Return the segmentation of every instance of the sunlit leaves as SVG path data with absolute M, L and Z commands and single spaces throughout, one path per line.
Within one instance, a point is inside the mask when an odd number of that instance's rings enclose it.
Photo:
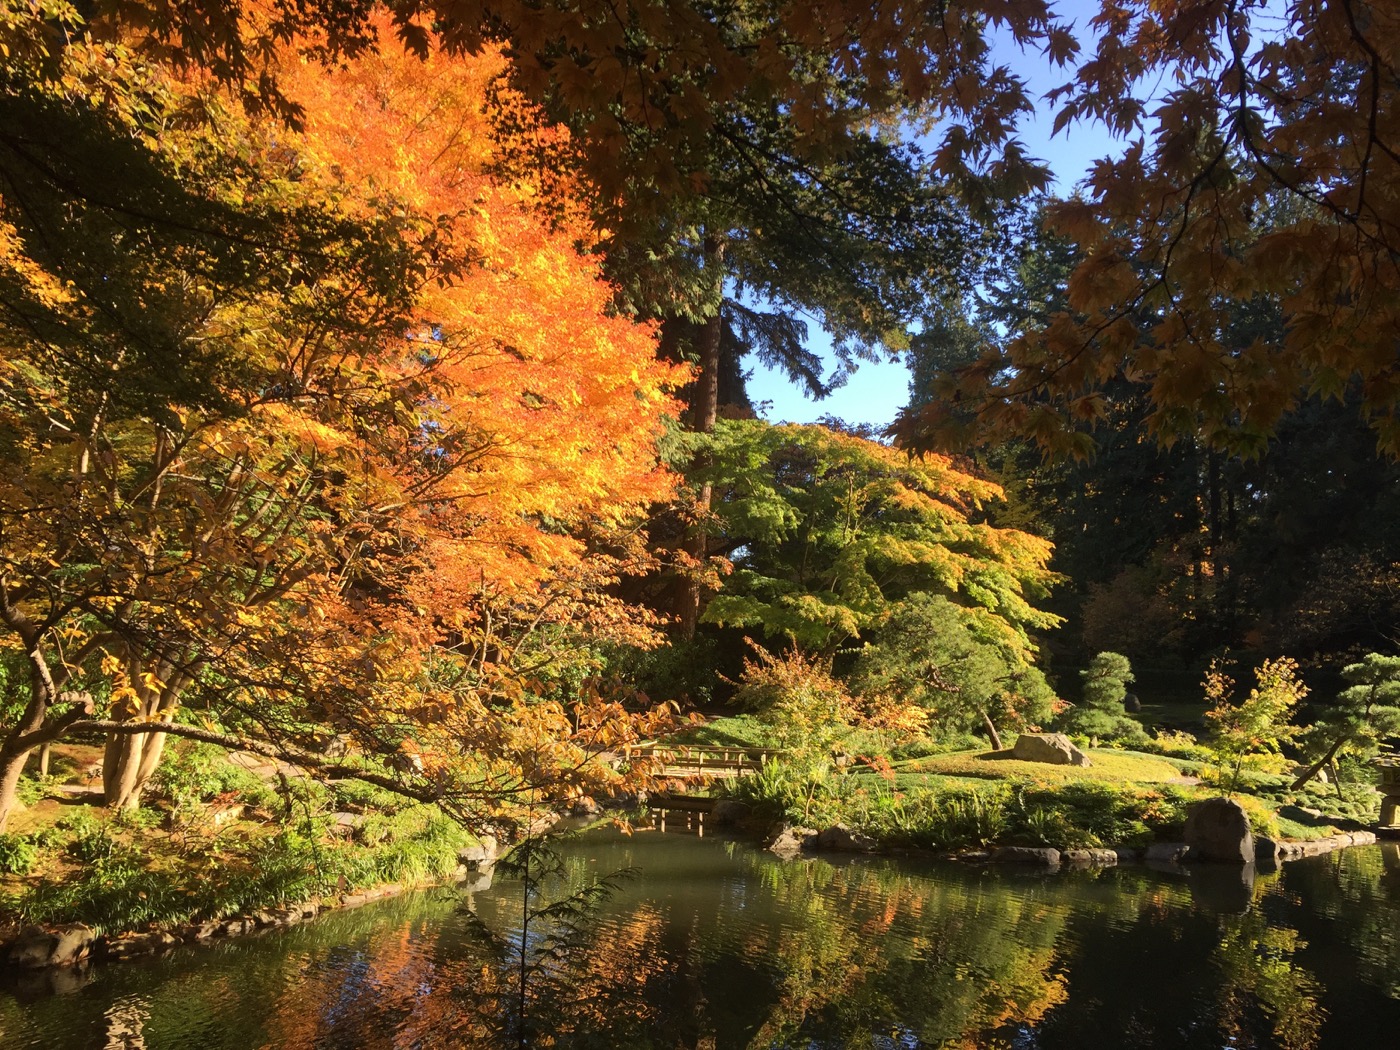
M 715 485 L 715 510 L 737 570 L 723 593 L 712 599 L 703 617 L 711 622 L 759 628 L 771 637 L 792 639 L 802 646 L 825 651 L 882 623 L 894 601 L 921 589 L 942 593 L 987 615 L 1011 649 L 1029 651 L 1028 630 L 1058 622 L 1032 605 L 1055 578 L 1045 568 L 1050 546 L 1035 536 L 969 521 L 981 503 L 1001 495 L 996 486 L 963 472 L 942 456 L 913 461 L 897 450 L 819 426 L 771 426 L 755 421 L 720 421 L 704 476 Z
M 5 624 L 53 677 L 108 676 L 114 716 L 169 720 L 188 689 L 206 688 L 210 707 L 233 730 L 294 736 L 331 729 L 462 806 L 578 792 L 609 772 L 590 757 L 646 729 L 619 699 L 579 690 L 546 697 L 550 665 L 580 659 L 570 633 L 646 645 L 654 625 L 608 595 L 620 575 L 645 564 L 627 528 L 643 506 L 671 490 L 655 449 L 678 370 L 655 364 L 651 332 L 606 312 L 612 293 L 575 246 L 590 230 L 543 223 L 531 203 L 540 186 L 494 179 L 487 87 L 504 73 L 503 59 L 366 58 L 323 80 L 288 68 L 280 83 L 301 104 L 302 130 L 249 115 L 203 83 L 109 48 L 109 67 L 91 66 L 76 45 L 49 79 L 6 83 L 8 185 L 0 233 L 6 297 L 0 320 L 7 361 L 0 390 L 0 436 L 7 453 L 0 488 Z M 160 735 L 114 740 L 107 761 L 109 798 L 126 803 L 153 767 Z M 48 686 L 10 734 L 59 731 Z M 547 632 L 557 641 L 529 645 L 527 667 L 514 665 L 526 637 Z

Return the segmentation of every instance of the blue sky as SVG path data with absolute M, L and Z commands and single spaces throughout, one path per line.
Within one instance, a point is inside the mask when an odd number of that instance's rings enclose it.
M 847 384 L 820 402 L 810 400 L 784 376 L 755 365 L 748 392 L 755 403 L 770 402 L 763 415 L 773 422 L 813 422 L 823 415 L 831 414 L 852 423 L 889 424 L 907 397 L 908 372 L 902 363 L 863 363 Z M 1077 123 L 1051 138 L 1054 111 L 1044 102 L 1034 115 L 1023 123 L 1019 137 L 1031 155 L 1048 162 L 1055 175 L 1057 192 L 1065 193 L 1079 181 L 1097 158 L 1117 152 L 1118 146 L 1102 127 Z M 1037 53 L 1024 54 L 1010 40 L 1004 40 L 994 49 L 996 59 L 1028 79 L 1033 99 L 1070 79 L 1070 71 L 1053 69 L 1047 59 Z M 1098 0 L 1061 0 L 1054 6 L 1059 16 L 1075 23 L 1082 48 L 1089 37 L 1088 20 L 1098 8 Z M 813 323 L 811 345 L 820 352 L 829 351 L 829 343 L 817 325 Z

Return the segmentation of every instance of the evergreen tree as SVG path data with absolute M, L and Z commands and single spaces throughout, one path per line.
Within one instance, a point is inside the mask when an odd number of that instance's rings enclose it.
M 1140 723 L 1126 714 L 1124 706 L 1127 684 L 1135 679 L 1128 659 L 1121 654 L 1105 651 L 1096 655 L 1081 675 L 1084 681 L 1081 703 L 1066 713 L 1062 721 L 1065 728 L 1071 732 L 1102 740 L 1134 744 L 1146 741 L 1146 734 Z

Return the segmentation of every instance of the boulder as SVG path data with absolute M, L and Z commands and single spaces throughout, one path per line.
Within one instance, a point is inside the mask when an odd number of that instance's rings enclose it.
M 67 966 L 81 962 L 90 955 L 97 934 L 90 927 L 80 924 L 70 924 L 50 930 L 33 926 L 24 928 L 10 945 L 8 959 L 10 965 L 18 969 L 39 969 L 56 966 Z
M 850 852 L 873 852 L 878 849 L 878 842 L 869 836 L 849 828 L 844 825 L 836 824 L 823 830 L 817 835 L 815 845 L 817 849 Z
M 570 807 L 569 814 L 574 817 L 587 818 L 597 816 L 600 811 L 600 806 L 591 796 L 583 795 L 573 801 Z
M 1062 851 L 1060 861 L 1072 867 L 1099 867 L 1114 866 L 1119 863 L 1119 853 L 1113 849 L 1093 848 L 1089 849 L 1077 849 Z
M 331 836 L 344 839 L 352 839 L 363 825 L 366 819 L 364 815 L 347 811 L 330 813 L 328 832 Z
M 766 848 L 783 859 L 793 859 L 805 850 L 812 848 L 817 834 L 815 830 L 810 828 L 780 824 L 774 831 Z
M 498 857 L 498 842 L 492 835 L 481 835 L 476 844 L 464 848 L 458 852 L 458 862 L 469 871 L 475 871 L 493 866 Z
M 1277 840 L 1265 837 L 1258 837 L 1254 840 L 1256 861 L 1271 863 L 1277 863 L 1283 855 L 1283 844 Z
M 204 942 L 210 940 L 219 934 L 221 925 L 219 921 L 209 921 L 189 927 L 189 939 L 199 942 Z
M 1255 858 L 1255 845 L 1246 812 L 1237 802 L 1223 797 L 1206 800 L 1193 806 L 1188 814 L 1185 830 L 1185 838 L 1188 849 L 1186 860 L 1238 864 L 1252 863 Z
M 990 859 L 995 863 L 1009 863 L 1029 865 L 1050 869 L 1059 868 L 1062 853 L 1056 848 L 1000 847 L 993 852 Z
M 104 947 L 105 956 L 112 959 L 127 959 L 155 953 L 169 949 L 179 944 L 181 940 L 173 934 L 163 931 L 151 931 L 124 934 L 107 940 Z
M 1012 751 L 1012 756 L 1017 759 L 1051 764 L 1087 767 L 1092 764 L 1087 756 L 1062 733 L 1019 734 Z

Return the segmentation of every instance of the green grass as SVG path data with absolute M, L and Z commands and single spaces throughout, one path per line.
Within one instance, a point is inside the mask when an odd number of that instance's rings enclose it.
M 667 739 L 667 743 L 684 744 L 697 744 L 738 747 L 772 747 L 772 729 L 756 717 L 749 714 L 717 718 L 705 724 L 688 728 Z
M 1090 780 L 1104 782 L 1143 783 L 1152 784 L 1172 782 L 1183 775 L 1180 766 L 1169 759 L 1137 753 L 1104 749 L 1090 749 L 1087 754 L 1093 764 L 1089 767 L 1062 766 L 1013 759 L 1010 751 L 990 752 L 964 752 L 915 760 L 899 765 L 899 774 L 906 777 L 915 774 L 1007 781 L 1052 786 Z

